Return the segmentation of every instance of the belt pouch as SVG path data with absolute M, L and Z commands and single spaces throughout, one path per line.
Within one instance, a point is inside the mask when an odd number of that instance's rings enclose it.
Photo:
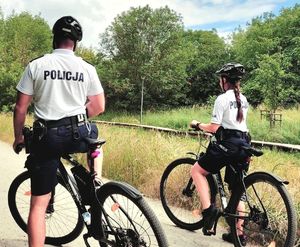
M 72 128 L 73 138 L 76 140 L 78 140 L 80 136 L 79 135 L 78 127 L 77 122 L 75 118 L 76 117 L 71 117 L 71 122 Z

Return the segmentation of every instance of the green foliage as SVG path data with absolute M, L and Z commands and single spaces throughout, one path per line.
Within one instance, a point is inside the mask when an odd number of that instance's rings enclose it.
M 31 60 L 49 51 L 51 47 L 51 32 L 47 23 L 39 16 L 33 16 L 26 12 L 17 15 L 13 14 L 6 19 L 1 18 L 0 23 L 0 79 L 0 89 L 1 93 L 0 102 L 0 110 L 4 111 L 8 111 L 12 109 L 16 93 L 15 87 L 21 76 L 25 66 Z
M 300 101 L 300 45 L 300 32 L 299 28 L 300 18 L 300 5 L 297 4 L 292 8 L 283 9 L 278 17 L 270 13 L 265 14 L 252 20 L 252 21 L 245 30 L 237 30 L 233 35 L 233 39 L 231 52 L 235 58 L 246 66 L 248 73 L 245 82 L 245 93 L 250 103 L 254 105 L 260 104 L 264 102 L 268 105 L 270 109 L 274 110 L 280 107 L 284 107 L 291 106 Z
M 255 140 L 284 143 L 299 144 L 300 142 L 300 109 L 295 108 L 277 111 L 282 114 L 282 124 L 276 123 L 274 127 L 270 129 L 270 121 L 260 115 L 260 109 L 255 109 L 251 107 L 247 116 L 247 124 L 253 139 Z M 193 107 L 184 107 L 162 111 L 147 111 L 143 117 L 143 124 L 187 131 L 189 129 L 188 124 L 194 119 L 204 123 L 207 123 L 211 121 L 211 117 L 212 107 L 195 106 Z M 122 122 L 138 124 L 140 117 L 138 114 L 133 114 L 126 112 L 122 112 L 108 111 L 108 112 L 100 116 L 99 119 L 109 121 L 118 122 Z
M 183 26 L 181 17 L 167 7 L 152 10 L 149 6 L 144 7 L 132 8 L 129 11 L 117 16 L 112 24 L 101 37 L 101 51 L 110 61 L 104 64 L 115 73 L 111 73 L 112 77 L 107 83 L 107 96 L 111 105 L 134 110 L 138 110 L 137 106 L 140 103 L 142 82 L 145 87 L 144 96 L 144 104 L 147 108 L 166 105 L 170 105 L 177 106 L 184 103 L 186 98 L 186 65 L 190 52 L 189 46 L 184 44 L 182 37 L 183 31 Z M 120 106 L 120 100 L 122 100 L 122 104 Z
M 229 57 L 226 50 L 225 42 L 219 37 L 215 31 L 187 31 L 185 34 L 185 43 L 190 42 L 195 48 L 195 52 L 191 60 L 187 66 L 188 79 L 190 84 L 190 88 L 187 96 L 191 101 L 194 104 L 206 103 L 210 96 L 218 94 L 220 90 L 218 83 L 218 79 L 215 73 L 224 63 L 228 61 Z
M 79 45 L 76 49 L 75 53 L 76 55 L 81 57 L 86 61 L 92 64 L 96 64 L 98 61 L 97 55 L 95 51 L 91 48 L 86 48 L 79 44 Z
M 283 58 L 282 54 L 275 54 L 271 56 L 267 55 L 264 55 L 259 63 L 259 68 L 255 70 L 255 75 L 256 73 L 255 80 L 258 85 L 262 85 L 262 90 L 265 92 L 264 97 L 264 102 L 268 109 L 275 112 L 280 105 L 281 105 L 285 98 L 285 81 L 286 73 L 284 69 Z
M 181 15 L 167 7 L 153 9 L 148 6 L 133 8 L 118 15 L 104 33 L 100 35 L 100 43 L 97 51 L 79 45 L 76 54 L 95 65 L 104 88 L 107 99 L 107 107 L 118 111 L 126 109 L 132 112 L 140 111 L 141 91 L 144 84 L 143 98 L 144 110 L 165 109 L 190 105 L 197 105 L 212 104 L 212 97 L 219 93 L 218 80 L 214 73 L 223 64 L 230 61 L 240 62 L 245 65 L 247 73 L 242 82 L 243 91 L 251 105 L 255 107 L 263 103 L 273 110 L 279 107 L 292 107 L 300 103 L 300 5 L 296 3 L 295 7 L 283 9 L 278 17 L 269 12 L 250 21 L 245 29 L 238 28 L 232 35 L 232 43 L 226 43 L 217 34 L 215 30 L 209 31 L 198 31 L 184 30 Z M 33 16 L 26 12 L 19 14 L 14 13 L 5 19 L 0 8 L 0 111 L 9 111 L 13 108 L 16 92 L 15 87 L 20 78 L 26 64 L 32 59 L 51 51 L 51 31 L 48 25 L 41 16 Z
M 246 30 L 239 30 L 233 34 L 233 42 L 231 51 L 233 54 L 236 60 L 246 66 L 247 70 L 250 71 L 257 68 L 260 58 L 261 54 L 268 54 L 273 52 L 277 49 L 279 42 L 278 37 L 274 37 L 272 25 L 273 23 L 274 15 L 266 12 L 263 16 L 253 19 L 251 23 Z

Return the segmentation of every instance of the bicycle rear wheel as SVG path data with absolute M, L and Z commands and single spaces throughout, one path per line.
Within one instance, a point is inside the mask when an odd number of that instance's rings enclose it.
M 72 241 L 79 236 L 83 228 L 83 221 L 75 204 L 71 195 L 66 188 L 59 174 L 58 175 L 58 184 L 55 189 L 54 205 L 48 207 L 46 215 L 46 237 L 45 242 L 46 244 L 59 245 L 67 243 Z M 25 232 L 27 228 L 27 222 L 30 205 L 30 201 L 31 193 L 29 172 L 25 171 L 14 179 L 9 189 L 8 196 L 8 200 L 10 211 L 14 219 L 20 228 Z
M 114 242 L 118 246 L 148 247 L 152 246 L 167 247 L 168 245 L 164 232 L 158 220 L 152 210 L 148 205 L 143 197 L 136 198 L 132 196 L 124 190 L 117 186 L 112 185 L 105 187 L 107 188 L 97 195 L 99 200 L 108 216 L 110 224 L 112 225 L 115 233 L 114 233 L 107 227 L 107 223 L 103 215 L 101 217 L 102 224 L 104 229 L 104 234 L 108 240 Z M 109 246 L 105 243 L 100 243 L 101 247 Z
M 199 199 L 199 196 L 193 183 L 190 173 L 191 167 L 195 164 L 196 160 L 191 158 L 181 158 L 174 161 L 168 165 L 162 176 L 160 184 L 160 196 L 163 207 L 168 216 L 173 223 L 181 228 L 189 230 L 196 230 L 203 227 L 202 214 L 202 206 Z M 209 184 L 211 197 L 211 202 L 214 204 L 217 192 L 215 182 L 212 175 L 208 175 L 207 178 Z
M 242 234 L 246 237 L 246 246 L 265 246 L 288 247 L 294 246 L 297 228 L 296 212 L 291 199 L 283 183 L 270 174 L 261 172 L 251 174 L 245 178 L 245 182 L 247 199 L 245 203 L 245 208 L 242 212 L 238 212 L 246 217 L 241 227 L 238 227 L 235 223 L 231 225 L 231 230 L 235 242 L 235 246 L 243 246 L 238 236 Z M 236 208 L 243 194 L 241 191 L 239 194 L 234 195 L 233 199 L 235 203 L 233 208 Z

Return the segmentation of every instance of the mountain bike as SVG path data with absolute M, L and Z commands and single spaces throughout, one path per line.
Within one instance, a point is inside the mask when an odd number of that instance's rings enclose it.
M 100 247 L 114 246 L 119 247 L 127 247 L 131 246 L 136 247 L 155 246 L 166 247 L 168 244 L 163 230 L 153 211 L 148 205 L 140 192 L 129 184 L 122 182 L 112 181 L 105 183 L 98 179 L 94 170 L 94 160 L 99 154 L 98 149 L 106 142 L 103 140 L 98 140 L 85 138 L 88 148 L 87 156 L 90 163 L 90 171 L 87 171 L 75 158 L 68 154 L 64 155 L 63 158 L 70 166 L 65 165 L 61 162 L 57 171 L 58 183 L 51 195 L 51 199 L 48 205 L 46 213 L 46 235 L 45 244 L 57 245 L 65 244 L 72 241 L 80 235 L 85 226 L 88 232 L 82 235 L 86 246 L 91 246 L 88 242 L 89 237 L 95 238 Z M 10 211 L 14 219 L 20 228 L 26 232 L 31 193 L 30 188 L 30 175 L 27 170 L 16 177 L 9 188 L 8 199 Z M 32 135 L 32 129 L 27 127 L 23 131 L 26 141 L 26 136 Z
M 218 208 L 218 215 L 211 232 L 203 229 L 204 235 L 215 235 L 219 217 L 224 217 L 229 226 L 233 238 L 234 246 L 238 247 L 246 245 L 249 246 L 276 246 L 293 247 L 296 239 L 297 225 L 296 213 L 294 205 L 285 185 L 289 184 L 288 182 L 268 172 L 255 172 L 247 175 L 246 169 L 249 165 L 251 156 L 259 156 L 263 154 L 262 151 L 249 147 L 241 147 L 247 155 L 246 159 L 236 164 L 229 164 L 226 169 L 232 169 L 236 178 L 235 185 L 230 193 L 223 182 L 223 173 L 211 174 L 207 176 L 210 192 L 211 204 Z M 214 142 L 217 146 L 215 137 L 214 135 L 203 132 L 199 134 L 199 148 L 198 153 L 189 152 L 190 157 L 179 158 L 170 163 L 166 168 L 162 176 L 160 186 L 160 195 L 163 207 L 170 220 L 176 225 L 184 229 L 191 230 L 195 230 L 203 228 L 204 223 L 202 217 L 201 204 L 190 173 L 191 168 L 199 158 L 204 153 L 200 151 L 203 146 L 203 135 L 206 134 L 209 143 Z M 240 201 L 244 202 L 244 210 L 238 210 L 238 205 Z M 242 241 L 238 236 L 242 233 L 246 238 L 246 243 Z M 241 227 L 236 225 L 237 221 L 242 221 Z

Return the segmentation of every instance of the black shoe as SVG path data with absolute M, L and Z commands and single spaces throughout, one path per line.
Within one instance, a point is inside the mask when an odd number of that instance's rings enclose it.
M 218 217 L 218 213 L 219 213 L 218 209 L 211 205 L 210 207 L 202 211 L 203 218 L 204 224 L 203 229 L 202 229 L 204 234 L 207 235 L 209 235 L 216 234 L 212 231 L 211 231 Z
M 233 243 L 233 237 L 231 233 L 226 233 L 222 234 L 222 239 L 227 242 L 232 243 Z M 243 235 L 239 235 L 240 242 L 242 246 L 246 246 L 246 237 Z

